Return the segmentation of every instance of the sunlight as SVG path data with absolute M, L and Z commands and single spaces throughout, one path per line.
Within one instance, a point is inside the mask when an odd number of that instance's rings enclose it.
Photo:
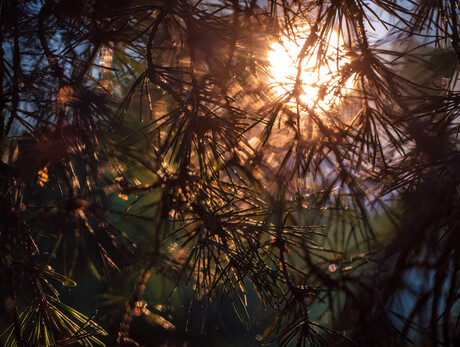
M 310 108 L 328 110 L 338 105 L 342 96 L 347 94 L 353 86 L 353 78 L 348 79 L 344 85 L 340 85 L 339 81 L 340 77 L 339 71 L 345 64 L 349 63 L 349 59 L 343 55 L 343 40 L 334 32 L 331 33 L 328 39 L 329 44 L 323 44 L 323 54 L 317 54 L 321 50 L 318 45 L 305 57 L 302 63 L 302 69 L 300 78 L 302 82 L 302 93 L 299 99 Z M 299 28 L 295 34 L 297 38 L 297 42 L 283 35 L 279 42 L 275 42 L 270 45 L 270 49 L 268 53 L 268 58 L 270 65 L 270 71 L 273 84 L 273 89 L 276 94 L 281 96 L 293 90 L 297 74 L 298 57 L 303 45 L 309 34 L 305 27 Z M 317 59 L 324 57 L 319 65 Z

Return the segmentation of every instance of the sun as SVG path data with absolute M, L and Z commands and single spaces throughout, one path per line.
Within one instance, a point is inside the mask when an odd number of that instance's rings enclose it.
M 347 94 L 353 87 L 353 79 L 351 78 L 344 83 L 340 83 L 340 69 L 350 61 L 343 52 L 343 40 L 338 36 L 336 32 L 330 32 L 327 39 L 327 43 L 319 41 L 304 58 L 301 65 L 301 72 L 300 77 L 302 89 L 300 99 L 302 103 L 315 110 L 328 110 L 338 105 L 342 96 Z M 305 41 L 309 35 L 309 30 L 307 26 L 299 28 L 294 34 L 295 40 L 291 39 L 286 36 L 282 36 L 279 41 L 271 44 L 268 53 L 269 69 L 273 90 L 278 95 L 283 95 L 293 90 L 296 81 L 298 61 L 299 54 Z

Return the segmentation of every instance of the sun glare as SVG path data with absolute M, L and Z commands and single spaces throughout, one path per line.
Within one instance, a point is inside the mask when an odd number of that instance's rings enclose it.
M 300 100 L 310 108 L 327 110 L 337 106 L 340 101 L 341 96 L 346 95 L 353 86 L 353 82 L 351 78 L 342 86 L 338 85 L 340 68 L 350 61 L 345 57 L 341 49 L 343 45 L 343 41 L 339 39 L 336 33 L 332 32 L 329 38 L 329 43 L 323 53 L 326 58 L 318 65 L 318 45 L 308 54 L 307 54 L 302 62 L 300 79 L 302 83 L 302 89 Z M 303 45 L 309 34 L 309 31 L 302 27 L 296 34 L 298 41 L 294 41 L 285 36 L 281 37 L 280 41 L 270 45 L 270 49 L 268 53 L 268 58 L 270 65 L 270 71 L 273 84 L 273 89 L 277 95 L 281 95 L 285 94 L 293 90 L 297 74 L 298 57 Z

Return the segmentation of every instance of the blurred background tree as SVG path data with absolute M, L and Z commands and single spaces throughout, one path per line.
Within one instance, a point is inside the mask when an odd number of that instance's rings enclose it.
M 0 105 L 0 204 L 1 340 L 5 346 L 116 345 L 120 346 L 193 345 L 350 345 L 459 344 L 460 166 L 458 133 L 460 105 L 458 76 L 460 57 L 459 4 L 456 0 L 436 1 L 343 0 L 323 1 L 265 0 L 35 1 L 1 0 Z

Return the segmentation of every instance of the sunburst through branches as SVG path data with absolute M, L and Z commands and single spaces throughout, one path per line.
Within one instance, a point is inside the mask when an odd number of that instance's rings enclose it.
M 329 110 L 340 104 L 343 96 L 348 94 L 353 87 L 353 78 L 342 82 L 340 70 L 346 65 L 350 63 L 350 59 L 346 55 L 346 50 L 343 39 L 332 30 L 326 38 L 318 39 L 308 24 L 294 27 L 294 32 L 289 35 L 283 35 L 276 41 L 271 44 L 268 54 L 269 68 L 273 90 L 277 96 L 288 95 L 295 97 L 296 84 L 300 85 L 298 91 L 301 103 L 315 110 Z

